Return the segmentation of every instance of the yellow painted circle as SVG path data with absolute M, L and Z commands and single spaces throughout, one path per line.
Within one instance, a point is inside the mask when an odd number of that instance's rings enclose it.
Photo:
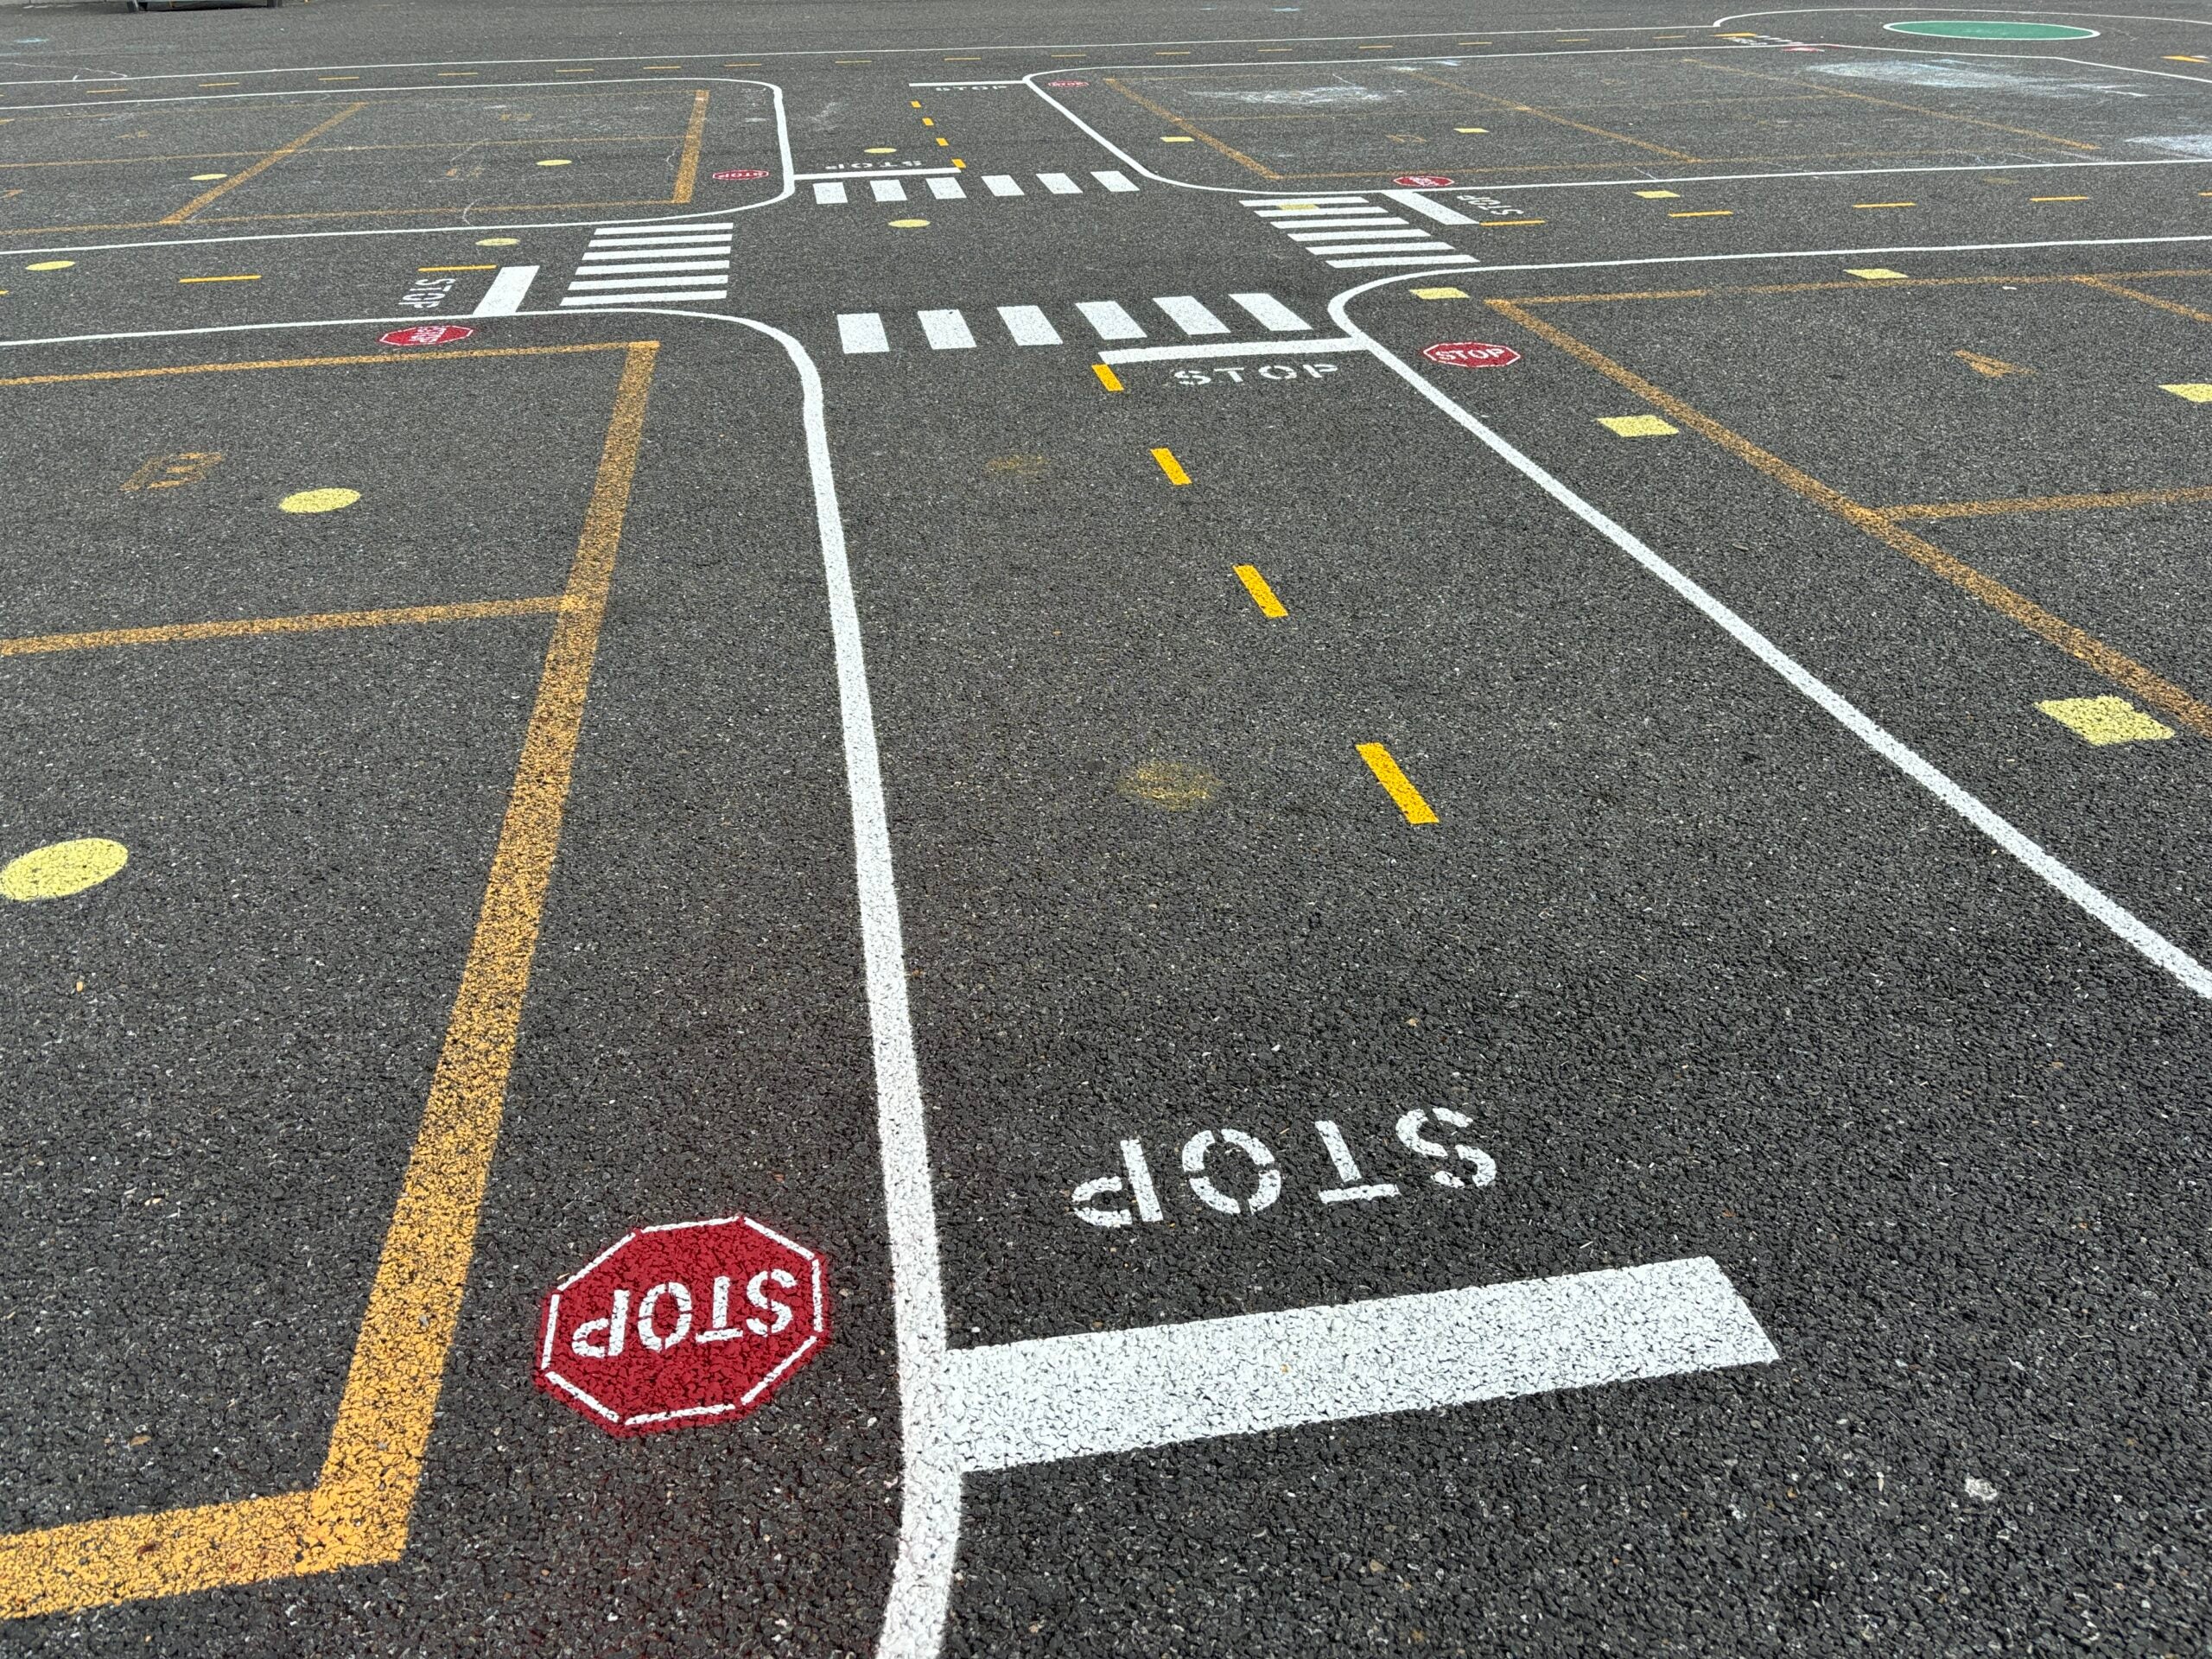
M 129 855 L 124 844 L 104 838 L 86 838 L 52 843 L 22 854 L 0 868 L 0 896 L 26 902 L 70 896 L 105 881 L 123 869 Z
M 871 155 L 889 155 L 897 153 L 895 147 L 876 147 L 867 149 L 864 153 Z
M 540 167 L 564 167 L 573 163 L 568 159 L 555 158 L 540 160 L 536 164 Z
M 476 245 L 486 247 L 506 247 L 518 245 L 519 238 L 509 237 L 493 237 L 477 240 Z
M 281 511 L 296 514 L 312 514 L 333 512 L 352 505 L 360 499 L 359 491 L 338 487 L 323 487 L 296 493 L 283 499 L 278 505 Z
M 888 222 L 891 226 L 896 228 L 918 228 L 925 226 L 931 222 L 925 219 L 912 218 L 892 220 Z
M 227 173 L 215 172 L 190 175 L 192 181 L 219 181 L 229 176 Z
M 70 260 L 50 260 L 34 263 L 26 265 L 25 269 L 33 271 L 45 271 L 62 270 L 73 267 L 76 262 Z

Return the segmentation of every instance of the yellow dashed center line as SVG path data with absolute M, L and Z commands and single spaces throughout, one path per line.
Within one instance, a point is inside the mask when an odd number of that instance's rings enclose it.
M 1179 486 L 1190 485 L 1192 480 L 1172 451 L 1163 447 L 1151 448 L 1151 455 L 1172 484 Z
M 1734 210 L 1680 210 L 1670 212 L 1668 216 L 1673 218 L 1688 218 L 1732 216 Z
M 1235 567 L 1235 571 L 1249 594 L 1264 616 L 1273 619 L 1287 618 L 1288 613 L 1258 569 L 1248 563 Z
M 1538 219 L 1513 219 L 1489 221 L 1479 221 L 1480 227 L 1490 228 L 1537 226 L 1543 225 L 1547 221 Z
M 1112 369 L 1103 362 L 1091 365 L 1093 372 L 1104 389 L 1110 392 L 1122 392 L 1124 389 L 1123 385 Z
M 2064 196 L 2044 196 L 2030 198 L 2031 202 L 2063 202 L 2083 201 L 2090 199 L 2086 195 L 2068 195 Z
M 261 280 L 259 274 L 238 274 L 181 277 L 180 283 L 198 283 L 245 282 Z
M 422 267 L 418 268 L 418 274 L 488 270 L 499 269 L 496 264 L 477 264 Z
M 1916 201 L 1891 201 L 1888 202 L 1864 202 L 1853 204 L 1855 208 L 1864 210 L 1904 208 L 1916 207 Z
M 1379 783 L 1400 809 L 1409 824 L 1427 824 L 1439 822 L 1437 815 L 1401 768 L 1387 747 L 1378 741 L 1357 745 L 1357 751 Z

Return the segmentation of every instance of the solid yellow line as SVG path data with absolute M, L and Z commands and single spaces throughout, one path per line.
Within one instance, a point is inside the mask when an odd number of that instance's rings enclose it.
M 165 226 L 185 223 L 203 207 L 278 164 L 367 106 L 365 102 L 356 102 L 251 165 L 217 184 L 157 222 Z
M 0 386 L 44 385 L 131 379 L 205 372 L 241 372 L 315 366 L 343 366 L 411 363 L 437 363 L 480 358 L 543 355 L 626 350 L 629 342 L 609 341 L 520 347 L 486 347 L 431 353 L 404 353 L 197 364 L 122 370 L 94 371 L 0 378 Z
M 1616 131 L 1583 124 L 1541 107 L 1518 103 L 1497 94 L 1489 93 L 1417 71 L 1407 70 L 1408 77 L 1480 99 L 1493 105 L 1517 112 L 1529 114 L 1549 122 L 1660 155 L 1674 161 L 1694 164 L 1700 158 Z
M 1513 219 L 1491 221 L 1478 221 L 1479 227 L 1490 228 L 1541 226 L 1547 222 L 1539 219 Z
M 1192 123 L 1138 92 L 1116 77 L 1103 76 L 1104 84 L 1177 129 L 1269 181 L 1280 181 L 1285 176 Z
M 1247 591 L 1264 616 L 1275 619 L 1287 617 L 1287 612 L 1260 571 L 1254 565 L 1243 564 L 1235 567 L 1235 571 Z
M 613 565 L 631 486 L 658 342 L 626 344 L 625 365 L 585 524 L 546 657 L 479 917 L 416 1141 L 402 1182 L 318 1484 L 308 1492 L 86 1522 L 0 1539 L 0 1617 L 18 1618 L 391 1560 L 402 1553 L 470 1258 L 562 818 Z
M 1154 448 L 1149 452 L 1172 485 L 1185 486 L 1191 483 L 1191 479 L 1172 451 L 1166 448 Z
M 1687 218 L 1719 216 L 1732 216 L 1733 210 L 1688 210 L 1671 212 L 1667 216 L 1675 218 Z
M 435 623 L 539 614 L 559 611 L 563 601 L 559 594 L 505 601 L 472 601 L 370 610 L 207 621 L 0 639 L 0 658 L 138 645 L 194 642 L 275 634 Z
M 257 274 L 241 274 L 181 277 L 177 281 L 181 284 L 255 281 L 263 279 Z
M 696 92 L 693 111 L 687 128 L 673 194 L 670 199 L 671 204 L 688 204 L 692 199 L 699 168 L 701 150 L 709 102 L 709 90 L 702 88 Z
M 1969 124 L 2031 138 L 2080 151 L 2094 151 L 2100 147 L 2096 144 L 2073 140 L 2033 130 L 2018 128 L 1982 119 L 1853 92 L 1827 88 L 1822 95 L 1865 102 L 1939 119 Z M 1713 63 L 1692 58 L 1681 60 L 1694 66 L 1794 86 L 1801 84 L 1791 78 Z
M 418 268 L 418 272 L 423 274 L 450 272 L 473 271 L 499 269 L 495 264 L 445 265 Z
M 2066 195 L 2064 196 L 2050 196 L 2034 197 L 2028 199 L 2032 202 L 2064 202 L 2084 201 L 2091 199 L 2086 195 Z
M 1093 372 L 1105 390 L 1110 392 L 1119 392 L 1124 390 L 1123 385 L 1111 367 L 1103 363 L 1096 363 L 1091 365 Z
M 1905 208 L 1916 207 L 1917 204 L 1913 201 L 1895 201 L 1893 202 L 1865 202 L 1853 204 L 1854 207 L 1862 210 Z
M 2212 487 L 2187 487 L 2050 496 L 1904 505 L 1878 510 L 1889 519 L 1942 519 L 2033 512 L 2096 510 L 2212 501 Z
M 2195 321 L 2212 323 L 2212 314 L 2102 277 L 2091 276 L 2069 279 L 2098 290 L 2136 301 Z
M 1433 809 L 1402 770 L 1386 747 L 1377 741 L 1357 745 L 1357 751 L 1382 786 L 1398 806 L 1409 824 L 1424 824 L 1440 822 Z
M 1880 510 L 1865 505 L 1779 458 L 1511 301 L 1495 299 L 1485 303 L 1635 394 L 1795 493 L 1865 531 L 2167 714 L 2200 735 L 2212 738 L 2212 708 L 2095 637 L 1904 528 Z

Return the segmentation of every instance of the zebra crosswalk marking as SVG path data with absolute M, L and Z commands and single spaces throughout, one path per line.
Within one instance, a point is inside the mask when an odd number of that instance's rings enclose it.
M 1272 332 L 1307 331 L 1312 327 L 1272 296 L 1263 291 L 1230 294 L 1230 300 Z
M 1112 301 L 1079 302 L 1076 308 L 1103 340 L 1143 339 L 1146 332 L 1123 307 Z
M 813 188 L 814 200 L 817 205 L 840 205 L 847 203 L 849 199 L 846 184 L 842 181 L 817 181 Z
M 1081 187 L 1065 173 L 1049 172 L 1037 175 L 1039 181 L 1051 194 L 1062 195 L 1082 194 Z
M 987 175 L 982 176 L 984 184 L 994 197 L 1021 196 L 1025 194 L 1020 183 L 1009 175 Z
M 922 310 L 917 315 L 930 346 L 936 350 L 974 348 L 976 342 L 962 313 L 957 308 Z
M 939 200 L 965 199 L 966 193 L 957 177 L 944 176 L 932 176 L 926 181 L 931 196 Z
M 1093 170 L 1092 176 L 1109 193 L 1122 194 L 1136 192 L 1140 188 L 1119 170 Z
M 891 349 L 883 321 L 879 313 L 840 314 L 837 318 L 842 351 L 848 355 L 887 353 Z
M 878 178 L 870 181 L 872 195 L 874 200 L 880 202 L 906 201 L 908 198 L 903 181 L 896 179 Z
M 686 221 L 604 226 L 595 229 L 559 304 L 565 307 L 659 303 L 726 298 L 734 225 Z
M 1154 302 L 1185 334 L 1192 336 L 1225 334 L 1230 333 L 1230 327 L 1193 296 L 1155 296 Z
M 1020 346 L 1051 346 L 1063 343 L 1063 337 L 1040 308 L 1033 305 L 998 306 L 997 312 L 1014 342 Z
M 1342 348 L 1342 340 L 1315 341 L 1312 325 L 1273 295 L 1260 290 L 1229 294 L 1227 306 L 1218 308 L 1194 295 L 1154 296 L 1147 302 L 1173 326 L 1169 338 L 1210 343 L 1160 346 L 1106 353 L 1109 359 L 1134 352 L 1135 358 L 1243 354 L 1274 349 L 1288 352 Z M 993 307 L 1006 341 L 1019 348 L 1083 343 L 1072 324 L 1066 331 L 1039 304 L 1009 304 Z M 920 309 L 912 314 L 923 340 L 931 351 L 969 350 L 986 343 L 962 308 L 947 307 Z M 1097 343 L 1142 340 L 1149 337 L 1146 325 L 1128 306 L 1118 301 L 1077 302 L 1072 308 Z M 893 351 L 891 329 L 881 312 L 839 313 L 836 317 L 841 351 L 847 356 L 880 354 Z M 1267 331 L 1267 336 L 1255 340 L 1241 316 L 1234 325 L 1224 315 L 1231 306 Z M 1306 340 L 1283 340 L 1284 334 L 1305 334 Z

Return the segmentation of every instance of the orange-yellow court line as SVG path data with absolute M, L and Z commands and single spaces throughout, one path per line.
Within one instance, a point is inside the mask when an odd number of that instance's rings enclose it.
M 2067 494 L 2032 498 L 2018 498 L 1900 505 L 1875 510 L 1890 520 L 1936 520 L 2027 512 L 2087 511 L 2212 502 L 2212 487 L 2186 487 Z
M 0 639 L 0 658 L 131 645 L 207 641 L 279 634 L 439 623 L 543 614 L 559 611 L 564 601 L 560 594 L 508 600 L 457 602 L 399 607 L 156 625 Z
M 307 147 L 313 140 L 331 130 L 365 107 L 365 102 L 350 104 L 335 114 L 256 162 L 214 185 L 159 221 L 162 226 L 187 223 L 198 211 L 231 191 L 248 182 Z
M 1487 300 L 1491 309 L 1532 332 L 1799 495 L 1867 533 L 2120 685 L 2201 735 L 2212 738 L 2212 709 L 2172 683 L 2004 584 L 1907 531 L 1880 510 L 1858 502 L 1777 456 L 1510 300 Z
M 1104 84 L 1163 120 L 1245 168 L 1270 181 L 1281 181 L 1284 176 L 1190 121 L 1140 93 L 1115 76 L 1105 76 Z
M 1621 133 L 1579 122 L 1540 107 L 1522 104 L 1497 94 L 1484 92 L 1437 76 L 1414 70 L 1404 71 L 1409 78 L 1478 99 L 1498 109 L 1531 115 L 1543 120 L 1654 153 L 1681 162 L 1696 163 L 1700 157 Z
M 205 363 L 29 376 L 0 378 L 0 387 L 138 379 L 196 373 L 242 372 L 306 367 L 440 363 L 477 359 L 554 355 L 628 350 L 627 341 L 573 343 L 536 346 L 482 347 L 430 352 L 394 351 L 384 353 Z
M 2212 314 L 2154 295 L 2143 292 L 2103 276 L 2088 276 L 2074 278 L 2080 285 L 2140 302 L 2198 322 L 2212 322 Z
M 304 1492 L 89 1521 L 0 1538 L 0 1617 L 20 1618 L 393 1560 L 404 1551 L 448 1353 L 456 1325 L 567 797 L 589 681 L 634 471 L 658 343 L 630 342 L 584 525 L 546 656 L 478 918 L 421 1124 L 394 1208 L 319 1480 Z
M 1876 284 L 1859 278 L 1788 283 L 1738 285 L 1691 289 L 1551 294 L 1519 296 L 1513 302 L 1522 306 L 1688 299 L 1738 294 L 1775 295 L 1837 291 L 1874 292 L 1915 288 L 1997 285 L 2020 286 L 2075 283 L 2096 286 L 2165 307 L 2173 303 L 2121 288 L 2113 278 L 2125 277 L 2136 281 L 2192 278 L 2212 276 L 2212 267 L 2084 275 L 2005 274 L 1885 279 Z
M 1976 126 L 2034 139 L 2080 151 L 2095 151 L 2100 146 L 2032 130 L 2015 127 L 1983 119 L 1840 89 L 1826 89 L 1828 97 L 1866 102 L 1933 118 Z M 1682 60 L 1702 68 L 1787 85 L 1793 84 L 1789 78 L 1693 59 Z
M 696 92 L 690 119 L 688 124 L 673 192 L 669 200 L 671 205 L 689 204 L 692 199 L 700 163 L 701 150 L 709 104 L 709 89 L 702 88 Z

